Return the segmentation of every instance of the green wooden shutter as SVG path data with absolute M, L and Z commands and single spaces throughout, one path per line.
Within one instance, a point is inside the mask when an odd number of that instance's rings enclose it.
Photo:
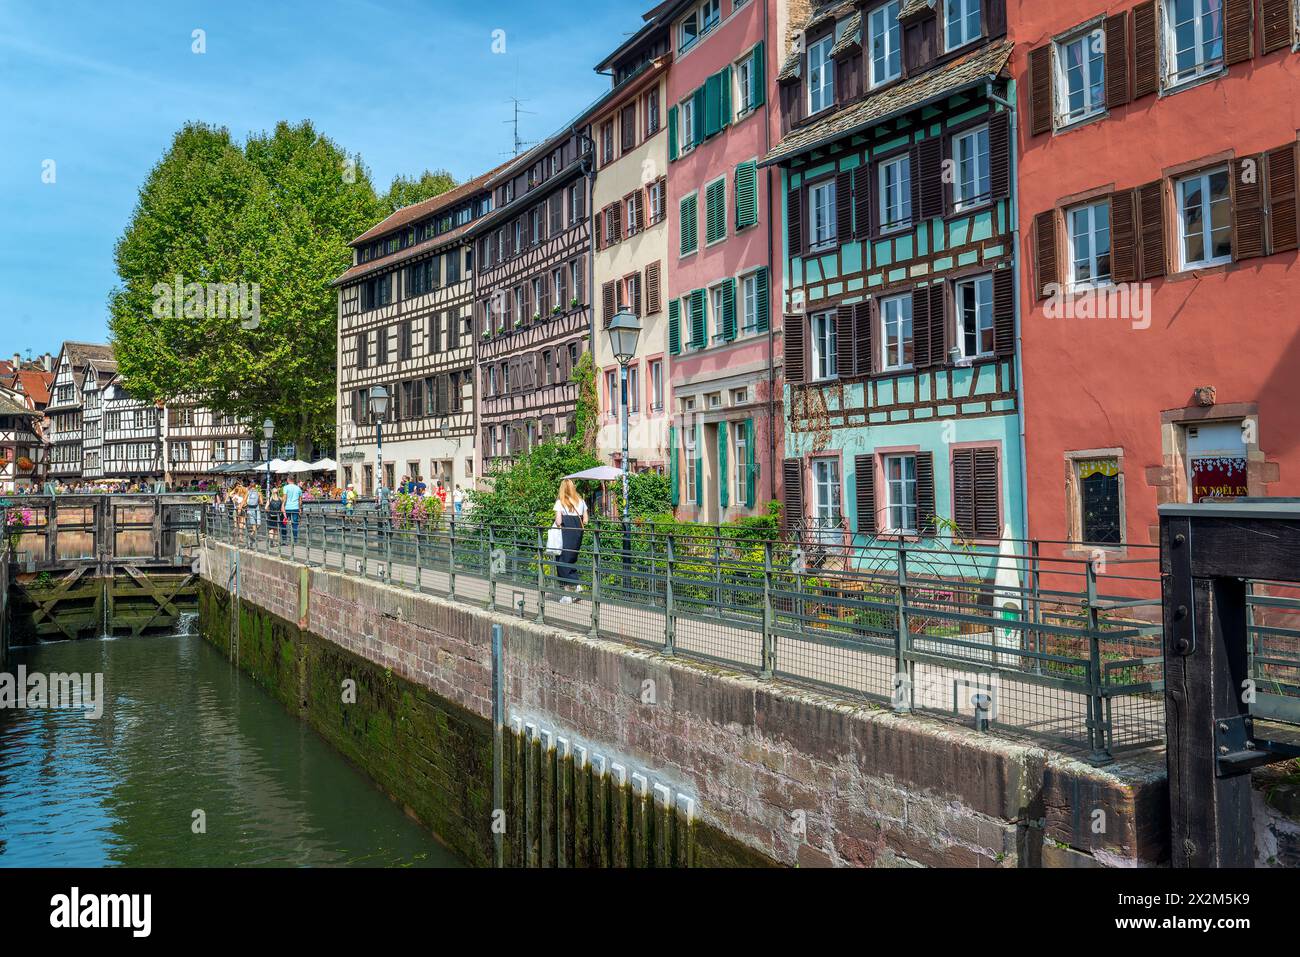
M 669 477 L 670 481 L 671 503 L 674 507 L 678 505 L 680 496 L 679 489 L 680 482 L 679 469 L 679 464 L 676 445 L 676 428 L 670 425 L 668 431 Z
M 735 198 L 736 202 L 735 225 L 737 230 L 754 225 L 758 222 L 757 189 L 757 166 L 754 160 L 737 165 L 735 173 Z
M 763 42 L 759 42 L 754 49 L 754 54 L 751 67 L 751 74 L 753 86 L 753 94 L 752 105 L 756 108 L 765 104 L 765 48 Z
M 720 321 L 723 338 L 729 342 L 736 338 L 735 296 L 736 284 L 734 279 L 728 279 L 722 286 L 722 315 Z
M 756 275 L 756 331 L 765 332 L 769 329 L 769 276 L 767 267 L 762 267 Z
M 699 349 L 704 348 L 707 343 L 707 334 L 705 310 L 706 304 L 706 294 L 704 289 L 697 289 L 690 292 L 691 347 Z
M 753 508 L 755 503 L 755 456 L 753 419 L 746 419 L 744 424 L 746 444 L 745 481 L 745 508 Z
M 725 179 L 719 179 L 709 184 L 706 188 L 706 243 L 713 243 L 726 237 L 725 194 Z
M 678 109 L 676 105 L 669 107 L 668 114 L 668 131 L 669 157 L 670 161 L 678 159 Z
M 670 354 L 675 355 L 681 354 L 680 299 L 671 299 L 668 306 L 668 314 L 669 328 L 668 333 Z
M 698 227 L 697 208 L 698 194 L 693 194 L 680 200 L 679 210 L 680 254 L 686 255 L 695 251 L 698 245 Z
M 722 75 L 719 73 L 708 76 L 704 86 L 705 95 L 704 128 L 704 134 L 706 138 L 715 135 L 721 130 L 723 125 L 722 112 Z
M 692 142 L 693 146 L 697 145 L 705 140 L 706 88 L 702 86 L 693 91 Z
M 729 506 L 728 473 L 728 435 L 726 422 L 719 422 L 718 427 L 718 433 L 717 437 L 718 447 L 719 477 L 719 504 L 724 509 Z
M 732 94 L 732 75 L 731 66 L 727 65 L 718 75 L 720 79 L 720 127 L 724 128 L 728 126 L 733 118 L 731 92 Z
M 700 450 L 697 443 L 695 450 L 694 464 L 695 476 L 695 505 L 702 507 L 704 503 L 703 474 L 703 459 L 700 454 Z

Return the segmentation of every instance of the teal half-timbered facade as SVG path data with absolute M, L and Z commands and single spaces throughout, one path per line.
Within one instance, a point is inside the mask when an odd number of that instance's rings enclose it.
M 989 545 L 1024 535 L 1017 346 L 1012 90 L 1004 71 L 1010 55 L 1002 6 L 989 0 L 938 0 L 934 3 L 894 2 L 827 5 L 814 15 L 778 78 L 787 133 L 763 163 L 782 167 L 786 195 L 785 300 L 786 457 L 782 465 L 786 527 L 814 542 L 862 544 L 874 538 L 937 538 Z M 835 102 L 825 106 L 829 81 Z

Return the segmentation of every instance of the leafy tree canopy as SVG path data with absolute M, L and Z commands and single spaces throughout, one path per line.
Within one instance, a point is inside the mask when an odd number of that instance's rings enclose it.
M 400 175 L 394 177 L 387 193 L 382 200 L 387 215 L 401 208 L 438 196 L 458 185 L 451 173 L 445 170 L 435 172 L 426 170 L 417 178 Z

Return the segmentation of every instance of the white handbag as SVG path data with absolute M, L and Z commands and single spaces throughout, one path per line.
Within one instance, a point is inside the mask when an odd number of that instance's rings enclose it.
M 561 527 L 553 526 L 548 529 L 545 550 L 548 555 L 557 556 L 563 551 L 563 537 Z

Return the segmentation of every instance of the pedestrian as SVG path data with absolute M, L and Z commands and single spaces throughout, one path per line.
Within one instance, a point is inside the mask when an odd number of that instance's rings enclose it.
M 250 541 L 255 540 L 260 525 L 261 513 L 261 493 L 257 485 L 253 482 L 248 489 L 245 500 L 245 506 L 247 517 L 248 534 Z
M 284 520 L 284 504 L 279 488 L 272 488 L 267 506 L 267 517 L 268 541 L 273 531 L 276 542 L 278 543 Z
M 461 516 L 463 509 L 463 493 L 459 484 L 456 484 L 453 495 L 454 513 L 457 518 Z
M 349 483 L 346 488 L 343 494 L 343 498 L 345 517 L 350 518 L 353 516 L 357 499 L 357 494 L 353 484 Z
M 292 524 L 292 539 L 295 545 L 298 537 L 300 510 L 303 491 L 291 475 L 288 481 L 283 488 L 283 492 L 285 519 L 287 525 Z
M 384 523 L 389 517 L 391 492 L 380 478 L 376 493 L 378 519 L 380 523 Z
M 443 511 L 445 511 L 447 500 L 447 490 L 441 479 L 438 479 L 436 487 L 436 494 Z
M 585 502 L 578 493 L 572 480 L 564 479 L 560 485 L 557 499 L 553 506 L 555 515 L 554 526 L 561 529 L 562 539 L 561 551 L 556 560 L 556 573 L 563 588 L 577 592 L 583 590 L 578 578 L 577 559 L 582 546 L 584 531 L 588 518 L 588 510 Z M 575 599 L 570 593 L 560 597 L 560 603 L 572 603 Z
M 247 493 L 243 485 L 239 483 L 231 491 L 230 500 L 234 531 L 238 534 L 242 534 L 244 522 L 244 510 Z

